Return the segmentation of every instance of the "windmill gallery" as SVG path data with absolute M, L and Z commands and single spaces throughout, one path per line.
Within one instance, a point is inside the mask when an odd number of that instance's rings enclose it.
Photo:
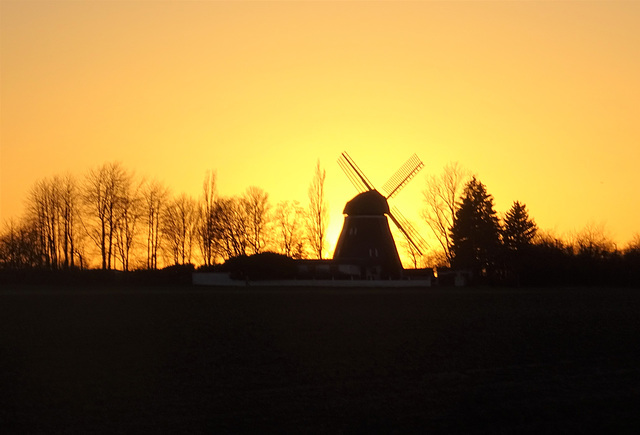
M 433 274 L 432 269 L 403 269 L 389 223 L 390 219 L 407 240 L 410 248 L 421 255 L 427 244 L 396 207 L 390 207 L 389 200 L 399 193 L 424 166 L 421 160 L 414 154 L 392 175 L 379 192 L 351 157 L 344 151 L 338 160 L 339 165 L 358 193 L 345 206 L 343 211 L 344 223 L 335 248 L 333 259 L 315 260 L 291 260 L 295 272 L 287 277 L 287 283 L 294 285 L 325 285 L 329 282 L 336 286 L 354 284 L 365 280 L 371 284 L 375 282 L 381 284 L 430 285 Z M 244 274 L 222 273 L 194 273 L 192 283 L 202 285 L 249 285 L 252 280 Z M 283 280 L 272 280 L 273 284 L 283 285 Z M 261 284 L 268 283 L 261 280 Z

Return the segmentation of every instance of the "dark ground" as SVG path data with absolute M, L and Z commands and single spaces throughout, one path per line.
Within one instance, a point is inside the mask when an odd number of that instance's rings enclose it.
M 628 433 L 640 431 L 640 289 L 502 289 L 482 288 L 406 290 L 373 289 L 219 289 L 184 287 L 76 289 L 14 286 L 0 290 L 0 423 L 3 433 L 379 433 Z

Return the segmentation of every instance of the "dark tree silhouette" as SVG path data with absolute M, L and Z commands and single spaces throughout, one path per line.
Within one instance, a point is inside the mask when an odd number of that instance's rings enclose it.
M 215 262 L 216 251 L 215 248 L 215 205 L 217 193 L 216 184 L 216 172 L 209 171 L 206 175 L 203 184 L 203 193 L 200 205 L 199 214 L 198 239 L 203 261 L 205 266 L 212 266 Z
M 317 259 L 322 259 L 326 243 L 326 233 L 329 213 L 327 203 L 325 197 L 324 187 L 326 176 L 326 171 L 322 169 L 318 159 L 315 170 L 314 175 L 308 189 L 308 193 L 309 203 L 307 221 L 307 233 L 311 249 Z
M 241 199 L 236 197 L 218 198 L 215 204 L 213 221 L 215 225 L 214 229 L 216 249 L 224 259 L 247 255 L 248 246 L 247 235 L 248 219 Z
M 606 232 L 604 225 L 588 224 L 585 228 L 576 234 L 573 247 L 574 257 L 574 264 L 575 274 L 578 278 L 581 284 L 603 283 L 609 280 L 617 278 L 612 275 L 618 275 L 614 270 L 622 255 L 618 252 L 615 244 Z
M 625 248 L 625 252 L 634 251 L 640 252 L 640 233 L 635 233 L 632 238 L 627 244 Z
M 102 270 L 112 270 L 112 260 L 115 252 L 116 234 L 118 226 L 118 220 L 121 216 L 122 199 L 125 191 L 132 181 L 132 175 L 118 162 L 105 164 L 98 168 L 90 170 L 86 177 L 83 189 L 83 201 L 86 211 L 85 216 L 87 223 L 86 228 L 89 235 L 100 251 Z
M 28 219 L 23 222 L 17 222 L 13 219 L 8 222 L 0 235 L 0 267 L 4 269 L 14 270 L 19 269 L 37 267 L 42 265 L 42 255 L 39 249 L 39 237 L 35 228 Z
M 133 181 L 133 174 L 129 174 L 128 178 L 121 187 L 118 202 L 117 215 L 115 231 L 115 248 L 116 257 L 120 259 L 122 270 L 129 270 L 131 251 L 138 234 L 138 225 L 144 214 L 144 201 L 141 190 L 142 183 Z
M 158 181 L 153 181 L 146 184 L 143 188 L 143 195 L 145 211 L 145 221 L 147 232 L 147 256 L 146 263 L 148 269 L 158 269 L 158 254 L 161 248 L 161 244 L 162 240 L 161 235 L 161 219 L 168 204 L 169 192 L 168 188 Z
M 470 270 L 475 278 L 494 277 L 496 273 L 500 247 L 500 225 L 493 207 L 493 196 L 488 194 L 484 185 L 474 177 L 466 185 L 455 217 L 455 221 L 451 230 L 452 252 L 452 267 Z
M 298 201 L 282 201 L 277 204 L 275 211 L 274 222 L 276 226 L 276 239 L 278 248 L 281 254 L 294 258 L 303 258 L 305 250 L 305 240 L 302 226 L 304 217 L 304 210 Z
M 635 233 L 631 241 L 626 246 L 624 250 L 624 259 L 626 267 L 626 274 L 625 279 L 628 284 L 634 283 L 637 285 L 640 281 L 640 233 Z
M 575 249 L 577 254 L 587 257 L 592 257 L 597 258 L 602 257 L 616 250 L 615 244 L 607 233 L 604 225 L 588 224 L 585 228 L 577 233 L 575 237 Z
M 197 205 L 196 201 L 191 197 L 183 193 L 169 203 L 165 209 L 162 221 L 162 230 L 170 252 L 174 265 L 182 265 L 191 263 L 193 245 L 195 241 L 198 216 Z
M 40 180 L 34 184 L 27 199 L 28 219 L 32 228 L 37 234 L 37 245 L 36 250 L 40 253 L 43 266 L 54 269 L 67 268 L 74 265 L 74 255 L 77 238 L 76 231 L 76 222 L 78 214 L 78 195 L 75 182 L 71 176 L 61 177 L 57 176 Z
M 60 200 L 59 191 L 57 183 L 47 179 L 41 179 L 32 188 L 28 200 L 28 211 L 33 227 L 36 231 L 38 243 L 38 252 L 41 252 L 43 267 L 58 269 L 60 214 L 59 216 Z
M 525 205 L 515 200 L 510 210 L 505 215 L 502 231 L 502 238 L 505 255 L 504 262 L 508 272 L 518 285 L 521 283 L 521 276 L 532 253 L 531 248 L 533 240 L 537 232 L 537 227 L 534 221 L 529 216 Z
M 530 219 L 525 205 L 515 200 L 510 210 L 505 215 L 502 231 L 502 238 L 505 248 L 510 251 L 518 251 L 531 244 L 537 232 L 537 226 L 532 218 Z
M 438 241 L 444 253 L 447 263 L 451 263 L 451 247 L 452 243 L 450 233 L 452 227 L 455 220 L 456 212 L 459 206 L 458 200 L 460 196 L 465 184 L 469 177 L 469 171 L 460 166 L 458 162 L 452 162 L 445 166 L 442 174 L 429 177 L 426 182 L 426 187 L 423 191 L 424 208 L 422 212 L 422 216 Z
M 78 224 L 79 214 L 79 194 L 78 187 L 74 178 L 70 175 L 67 175 L 61 179 L 60 190 L 60 211 L 62 223 L 62 248 L 64 255 L 63 268 L 75 267 L 75 257 L 77 253 L 77 246 L 78 238 L 76 228 Z
M 270 205 L 267 193 L 261 188 L 254 186 L 250 186 L 245 192 L 242 198 L 242 204 L 244 205 L 247 222 L 247 241 L 250 254 L 257 254 L 263 252 L 267 244 L 267 225 L 269 221 L 269 217 Z

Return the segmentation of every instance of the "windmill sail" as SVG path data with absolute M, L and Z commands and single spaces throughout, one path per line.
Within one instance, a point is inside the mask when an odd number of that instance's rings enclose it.
M 408 241 L 412 246 L 420 255 L 424 255 L 424 251 L 426 251 L 428 247 L 427 243 L 413 226 L 400 212 L 397 207 L 393 207 L 389 215 L 390 218 L 401 232 L 402 232 Z
M 360 193 L 365 192 L 370 190 L 374 190 L 372 183 L 368 179 L 349 155 L 345 152 L 343 152 L 338 160 L 339 165 L 345 174 L 354 186 Z
M 381 191 L 385 192 L 388 199 L 394 196 L 425 166 L 417 156 L 414 153 L 405 163 L 383 186 Z

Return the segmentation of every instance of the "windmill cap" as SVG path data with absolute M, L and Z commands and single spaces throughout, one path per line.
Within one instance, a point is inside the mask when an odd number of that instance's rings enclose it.
M 350 216 L 361 215 L 379 215 L 390 214 L 389 206 L 385 197 L 376 190 L 371 190 L 359 194 L 347 203 L 342 213 Z

